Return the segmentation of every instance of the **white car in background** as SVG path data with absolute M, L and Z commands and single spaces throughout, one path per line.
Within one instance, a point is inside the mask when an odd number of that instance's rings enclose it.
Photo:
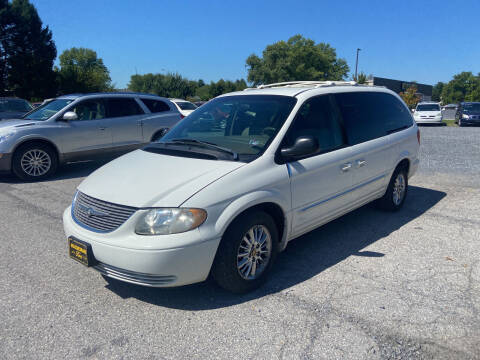
M 71 206 L 66 209 L 63 218 L 70 257 L 84 265 L 93 267 L 105 276 L 140 285 L 156 287 L 178 286 L 203 281 L 211 274 L 220 286 L 233 292 L 246 292 L 259 287 L 266 278 L 278 253 L 286 248 L 288 242 L 373 200 L 384 209 L 395 211 L 403 206 L 408 190 L 408 178 L 417 171 L 420 134 L 408 108 L 397 94 L 382 87 L 365 86 L 342 82 L 290 82 L 270 85 L 224 95 L 210 101 L 179 123 L 158 141 L 115 160 L 97 170 L 79 185 Z
M 186 100 L 173 98 L 168 99 L 173 102 L 182 116 L 182 117 L 186 117 L 187 116 L 195 110 L 198 109 L 196 105 Z
M 443 119 L 442 110 L 440 104 L 435 102 L 420 102 L 417 106 L 414 112 L 414 118 L 416 123 L 433 124 L 442 124 Z

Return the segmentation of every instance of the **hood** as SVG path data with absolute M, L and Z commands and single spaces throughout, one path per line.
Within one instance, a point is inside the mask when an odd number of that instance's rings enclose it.
M 92 197 L 113 203 L 135 207 L 178 207 L 195 193 L 228 173 L 246 164 L 241 162 L 185 158 L 158 154 L 137 150 L 115 160 L 98 169 L 80 184 L 78 190 Z
M 29 120 L 15 119 L 5 119 L 0 121 L 0 129 L 15 128 L 21 128 L 23 127 L 35 125 L 35 122 Z

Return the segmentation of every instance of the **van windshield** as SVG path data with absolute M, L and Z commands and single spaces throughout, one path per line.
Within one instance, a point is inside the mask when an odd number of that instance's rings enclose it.
M 47 120 L 69 104 L 75 100 L 71 99 L 56 99 L 38 107 L 31 112 L 26 114 L 23 118 L 27 120 L 33 120 L 42 121 Z
M 421 104 L 417 105 L 416 111 L 440 111 L 440 106 L 437 104 Z
M 282 126 L 296 103 L 296 99 L 292 97 L 264 95 L 241 95 L 222 97 L 212 100 L 181 121 L 161 139 L 161 143 L 168 143 L 182 140 L 186 143 L 194 141 L 212 144 L 234 152 L 240 156 L 253 157 L 259 156 L 268 146 Z

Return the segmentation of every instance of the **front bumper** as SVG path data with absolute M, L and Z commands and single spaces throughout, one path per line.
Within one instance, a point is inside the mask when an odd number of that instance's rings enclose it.
M 106 276 L 130 283 L 152 287 L 169 287 L 185 285 L 203 281 L 208 277 L 218 245 L 220 241 L 220 237 L 207 240 L 202 239 L 199 231 L 195 230 L 185 233 L 189 237 L 187 245 L 180 245 L 176 248 L 159 248 L 158 244 L 169 243 L 166 238 L 174 236 L 178 238 L 183 234 L 157 236 L 157 247 L 146 246 L 142 248 L 141 243 L 147 241 L 152 244 L 152 238 L 138 235 L 122 236 L 122 232 L 118 230 L 108 234 L 100 234 L 89 231 L 75 223 L 71 216 L 71 207 L 65 210 L 63 217 L 64 229 L 67 238 L 72 236 L 91 245 L 94 257 L 99 263 L 92 267 Z M 191 238 L 197 237 L 196 241 Z
M 415 122 L 418 124 L 439 124 L 443 123 L 443 118 L 439 117 L 441 118 L 414 118 Z
M 0 153 L 0 173 L 9 173 L 11 172 L 12 154 L 8 153 Z

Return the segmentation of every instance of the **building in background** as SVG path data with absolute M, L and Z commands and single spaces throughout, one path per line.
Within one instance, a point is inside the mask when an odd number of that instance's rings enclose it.
M 422 84 L 408 81 L 404 81 L 385 78 L 378 77 L 374 77 L 370 80 L 367 81 L 369 85 L 383 86 L 397 93 L 403 92 L 412 85 L 415 85 L 417 88 L 417 95 L 421 95 L 421 101 L 431 101 L 432 96 L 433 86 L 431 85 Z

